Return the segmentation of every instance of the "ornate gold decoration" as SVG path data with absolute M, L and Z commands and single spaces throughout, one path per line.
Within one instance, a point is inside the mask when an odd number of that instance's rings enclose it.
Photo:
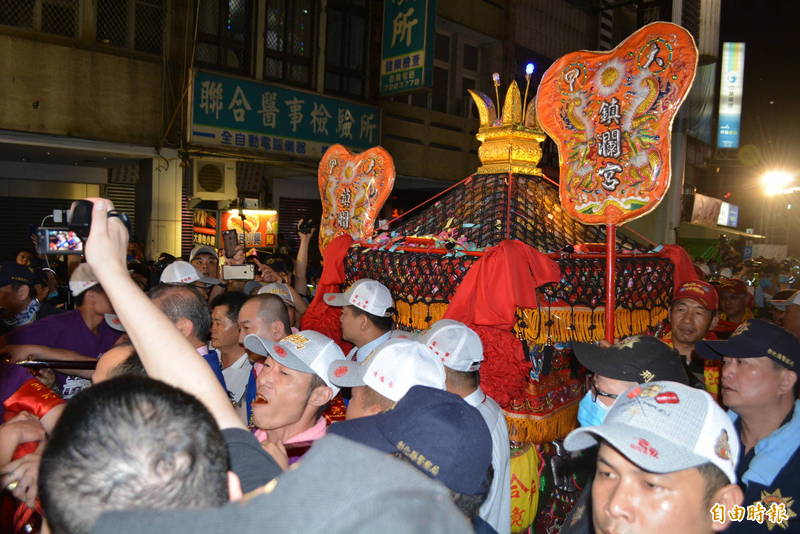
M 490 97 L 478 91 L 468 90 L 478 109 L 480 127 L 476 137 L 481 143 L 478 152 L 482 165 L 477 169 L 478 174 L 485 174 L 509 172 L 532 175 L 542 175 L 541 170 L 537 167 L 542 155 L 540 144 L 547 137 L 539 126 L 536 117 L 534 104 L 527 106 L 527 111 L 523 118 L 523 103 L 518 84 L 514 81 L 507 90 L 501 116 L 498 121 L 496 108 Z

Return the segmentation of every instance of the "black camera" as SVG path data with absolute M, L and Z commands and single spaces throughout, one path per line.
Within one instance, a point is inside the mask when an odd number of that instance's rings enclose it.
M 67 227 L 39 227 L 36 232 L 38 248 L 37 253 L 45 255 L 83 254 L 84 242 L 88 237 L 90 232 L 92 218 L 93 202 L 86 200 L 79 200 L 72 203 Z M 130 221 L 125 213 L 114 210 L 108 212 L 108 217 L 119 217 L 130 233 Z
M 300 233 L 307 234 L 311 232 L 314 227 L 313 221 L 310 219 L 306 220 L 303 220 L 298 226 L 298 230 Z

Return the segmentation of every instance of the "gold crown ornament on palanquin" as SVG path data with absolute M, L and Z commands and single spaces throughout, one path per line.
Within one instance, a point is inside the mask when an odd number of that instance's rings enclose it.
M 482 164 L 477 170 L 477 174 L 514 173 L 533 175 L 543 175 L 538 165 L 542 155 L 541 144 L 547 136 L 539 126 L 533 101 L 525 105 L 516 81 L 512 81 L 506 93 L 501 116 L 498 118 L 495 104 L 489 96 L 479 91 L 468 90 L 478 109 L 480 126 L 476 137 L 481 144 L 477 153 Z M 495 87 L 499 86 L 499 78 L 495 77 Z

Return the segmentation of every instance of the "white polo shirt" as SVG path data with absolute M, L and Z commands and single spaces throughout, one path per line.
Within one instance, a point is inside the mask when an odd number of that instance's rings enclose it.
M 480 387 L 463 399 L 469 404 L 479 410 L 489 428 L 492 440 L 492 466 L 494 470 L 494 477 L 488 495 L 479 512 L 480 517 L 488 523 L 500 534 L 509 534 L 511 530 L 510 507 L 510 451 L 507 424 L 501 408 L 493 399 L 485 394 Z

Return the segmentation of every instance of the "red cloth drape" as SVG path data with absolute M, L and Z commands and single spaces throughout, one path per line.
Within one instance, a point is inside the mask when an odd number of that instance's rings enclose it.
M 684 248 L 678 245 L 664 245 L 659 254 L 672 262 L 674 266 L 673 279 L 673 292 L 677 290 L 680 286 L 686 282 L 700 279 L 698 276 L 691 258 Z
M 560 269 L 554 261 L 532 247 L 517 240 L 506 240 L 487 250 L 483 257 L 473 264 L 459 286 L 445 314 L 445 318 L 461 321 L 471 327 L 481 338 L 484 350 L 484 361 L 481 367 L 481 388 L 505 408 L 511 399 L 522 395 L 526 387 L 530 364 L 522 349 L 522 345 L 511 330 L 516 322 L 516 307 L 537 308 L 536 288 L 561 279 Z
M 315 330 L 333 339 L 342 349 L 346 354 L 353 345 L 341 339 L 341 327 L 339 318 L 341 313 L 341 308 L 329 306 L 324 302 L 323 298 L 326 293 L 341 292 L 341 286 L 345 281 L 344 260 L 353 240 L 350 235 L 346 234 L 336 238 L 329 243 L 325 250 L 323 271 L 319 281 L 315 296 L 305 313 L 301 319 L 301 328 Z
M 515 312 L 517 307 L 532 308 L 537 307 L 535 289 L 547 283 L 560 281 L 561 277 L 560 270 L 556 262 L 527 244 L 517 240 L 506 240 L 487 250 L 483 257 L 474 263 L 462 281 L 448 307 L 445 317 L 469 324 L 490 326 L 509 331 L 515 323 Z

